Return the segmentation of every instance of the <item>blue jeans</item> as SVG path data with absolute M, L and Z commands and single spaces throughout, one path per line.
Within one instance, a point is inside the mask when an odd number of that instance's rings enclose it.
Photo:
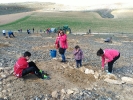
M 64 49 L 64 53 L 60 55 L 62 56 L 62 61 L 66 61 L 65 54 L 66 49 Z
M 82 60 L 76 60 L 76 67 L 79 68 L 79 64 L 81 68 L 82 64 Z

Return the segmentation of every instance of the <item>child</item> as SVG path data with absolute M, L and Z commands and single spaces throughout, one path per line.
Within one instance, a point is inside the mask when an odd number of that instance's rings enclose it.
M 73 53 L 74 57 L 76 61 L 76 67 L 79 68 L 79 64 L 81 68 L 82 65 L 83 53 L 79 46 L 77 46 L 79 45 L 75 46 L 75 49 Z
M 104 70 L 104 66 L 107 62 L 108 64 L 108 74 L 112 73 L 112 70 L 114 62 L 120 57 L 120 52 L 114 49 L 107 49 L 103 50 L 100 48 L 97 52 L 97 56 L 101 56 L 102 58 L 102 70 Z
M 17 61 L 14 66 L 14 75 L 19 78 L 20 78 L 30 73 L 32 73 L 36 75 L 38 77 L 42 79 L 48 79 L 50 78 L 46 75 L 45 74 L 47 73 L 45 73 L 39 69 L 38 68 L 34 62 L 28 62 L 30 63 L 26 62 L 30 59 L 31 55 L 31 53 L 27 51 L 26 51 L 23 56 L 24 57 L 20 57 Z

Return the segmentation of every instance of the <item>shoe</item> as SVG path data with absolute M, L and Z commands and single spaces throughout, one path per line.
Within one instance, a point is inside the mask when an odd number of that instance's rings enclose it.
M 60 62 L 65 63 L 66 61 L 61 60 L 63 61 Z
M 41 70 L 39 72 L 43 75 L 48 75 L 46 76 L 50 75 L 45 72 Z
M 50 80 L 50 77 L 46 75 L 43 75 L 42 79 Z
M 42 74 L 44 74 L 44 71 L 40 70 L 39 72 Z
M 107 69 L 106 72 L 111 74 L 112 73 L 114 72 L 112 71 L 113 72 L 109 72 Z
M 107 74 L 109 75 L 113 73 L 108 72 Z

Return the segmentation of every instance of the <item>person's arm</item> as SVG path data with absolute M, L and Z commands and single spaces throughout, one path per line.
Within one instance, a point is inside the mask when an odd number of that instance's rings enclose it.
M 79 52 L 76 50 L 74 50 L 73 53 L 75 55 Z
M 102 56 L 102 69 L 104 69 L 105 65 L 105 58 L 106 57 Z

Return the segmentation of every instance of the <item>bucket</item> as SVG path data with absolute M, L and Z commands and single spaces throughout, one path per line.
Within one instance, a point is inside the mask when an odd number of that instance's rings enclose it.
M 56 50 L 50 50 L 50 55 L 52 58 L 56 57 Z

